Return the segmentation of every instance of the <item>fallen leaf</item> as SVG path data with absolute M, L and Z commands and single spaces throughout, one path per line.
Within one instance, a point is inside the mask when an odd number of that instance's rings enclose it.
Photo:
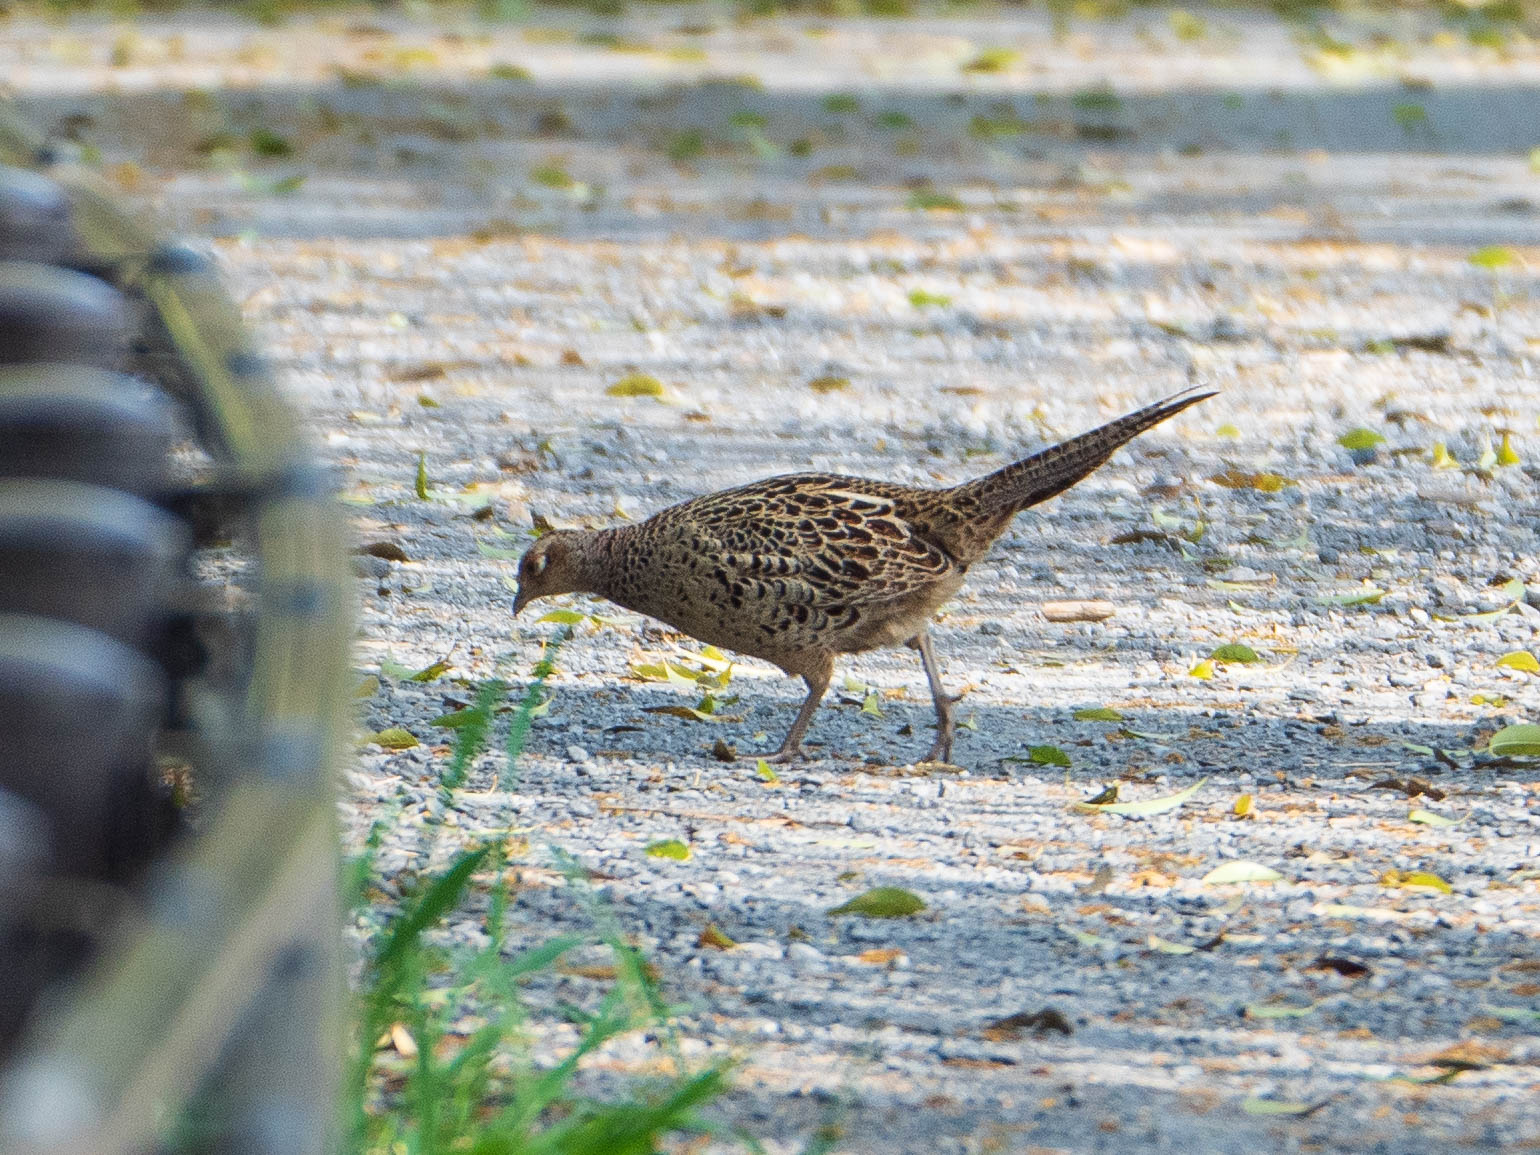
M 1312 1014 L 1316 1005 L 1299 1006 L 1276 1004 L 1250 1004 L 1245 1007 L 1245 1016 L 1249 1019 L 1272 1020 L 1303 1017 Z
M 1057 746 L 1051 745 L 1031 746 L 1028 751 L 1031 762 L 1035 764 L 1061 766 L 1067 767 L 1071 765 L 1071 761 L 1067 753 Z
M 1452 894 L 1452 885 L 1435 873 L 1422 871 L 1405 872 L 1394 870 L 1385 873 L 1380 879 L 1382 886 L 1415 889 L 1431 889 L 1447 894 Z
M 1123 715 L 1115 709 L 1103 707 L 1089 707 L 1076 710 L 1072 716 L 1075 721 L 1117 722 L 1123 720 Z
M 717 927 L 716 923 L 709 923 L 701 933 L 697 941 L 696 947 L 724 951 L 734 949 L 738 944 Z
M 870 889 L 840 905 L 829 909 L 826 913 L 831 916 L 852 915 L 870 918 L 893 918 L 908 917 L 926 909 L 925 902 L 910 891 L 896 887 L 878 887 Z
M 1073 808 L 1079 810 L 1115 814 L 1130 817 L 1146 817 L 1177 809 L 1192 798 L 1207 781 L 1206 776 L 1187 788 L 1174 794 L 1142 801 L 1099 804 L 1077 802 Z
M 649 856 L 680 861 L 690 860 L 691 852 L 688 846 L 678 839 L 666 839 L 649 843 L 644 849 L 644 853 Z
M 1412 809 L 1407 816 L 1410 822 L 1436 827 L 1447 827 L 1457 825 L 1459 820 L 1451 818 L 1423 809 Z
M 1284 877 L 1281 873 L 1262 864 L 1243 860 L 1234 860 L 1223 864 L 1204 875 L 1200 882 L 1205 885 L 1220 885 L 1247 882 L 1265 882 L 1278 881 Z
M 1386 438 L 1382 434 L 1367 428 L 1359 427 L 1344 434 L 1336 440 L 1339 445 L 1351 451 L 1372 449 L 1386 442 Z
M 1495 660 L 1495 666 L 1502 668 L 1509 668 L 1526 673 L 1540 673 L 1540 661 L 1531 652 L 1520 650 L 1507 653 Z
M 1525 757 L 1540 756 L 1540 725 L 1530 724 L 1518 724 L 1505 727 L 1497 732 L 1490 740 L 1488 748 L 1493 757 Z
M 1320 1108 L 1321 1103 L 1313 1104 L 1301 1101 L 1265 1099 L 1254 1097 L 1250 1097 L 1242 1102 L 1242 1110 L 1247 1114 L 1259 1116 L 1304 1115 Z
M 411 561 L 405 550 L 397 543 L 389 541 L 378 541 L 363 544 L 354 552 L 387 560 L 406 563 Z
M 1322 955 L 1306 967 L 1307 970 L 1330 970 L 1344 977 L 1353 978 L 1363 977 L 1372 973 L 1372 968 L 1354 960 L 1336 956 Z
M 608 387 L 605 392 L 608 396 L 628 398 L 641 397 L 661 398 L 664 394 L 664 387 L 661 381 L 653 375 L 642 373 L 632 373 L 623 377 Z
M 1247 664 L 1260 662 L 1261 658 L 1249 646 L 1239 643 L 1230 643 L 1218 647 L 1211 653 L 1210 658 L 1218 662 Z
M 389 1033 L 391 1043 L 394 1048 L 402 1057 L 410 1059 L 418 1056 L 419 1049 L 415 1040 L 403 1023 L 396 1023 L 391 1026 Z
M 1029 1031 L 1035 1035 L 1041 1036 L 1051 1031 L 1067 1036 L 1073 1035 L 1073 1028 L 1062 1012 L 1052 1007 L 1045 1007 L 1035 1012 L 1021 1012 L 990 1021 L 983 1026 L 980 1033 L 990 1041 L 1001 1042 L 1013 1041 Z
M 420 744 L 418 739 L 408 730 L 398 727 L 392 727 L 373 733 L 364 740 L 368 743 L 375 744 L 390 750 L 402 750 L 415 747 Z

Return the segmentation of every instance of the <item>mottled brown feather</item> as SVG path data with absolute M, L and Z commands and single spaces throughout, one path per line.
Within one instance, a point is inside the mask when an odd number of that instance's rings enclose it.
M 515 613 L 534 598 L 575 591 L 593 593 L 674 626 L 699 640 L 764 659 L 809 682 L 809 696 L 778 756 L 794 757 L 814 707 L 827 686 L 835 655 L 904 643 L 920 650 L 932 688 L 940 732 L 931 756 L 948 757 L 951 743 L 950 699 L 942 692 L 926 630 L 935 611 L 959 590 L 969 567 L 981 558 L 1018 512 L 1058 493 L 1101 466 L 1127 440 L 1213 393 L 1189 391 L 1161 401 L 976 480 L 948 489 L 926 489 L 820 472 L 780 476 L 684 501 L 633 525 L 598 531 L 564 532 L 544 536 L 521 560 Z

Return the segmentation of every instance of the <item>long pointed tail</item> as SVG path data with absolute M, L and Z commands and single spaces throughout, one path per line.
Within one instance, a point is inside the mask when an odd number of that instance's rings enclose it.
M 1070 487 L 1104 464 L 1117 449 L 1147 430 L 1218 391 L 1189 389 L 1049 448 L 988 475 L 957 487 L 952 493 L 962 502 L 973 501 L 983 516 L 1013 514 L 1045 500 Z

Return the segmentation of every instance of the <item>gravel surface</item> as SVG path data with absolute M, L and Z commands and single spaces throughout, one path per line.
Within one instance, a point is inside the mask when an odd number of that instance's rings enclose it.
M 1289 27 L 1213 12 L 1194 42 L 1160 12 L 1056 35 L 1046 18 L 732 23 L 718 9 L 649 8 L 617 22 L 567 15 L 528 28 L 432 27 L 371 15 L 261 29 L 208 15 L 140 24 L 0 25 L 0 74 L 34 117 L 99 149 L 113 176 L 216 252 L 344 484 L 361 543 L 393 543 L 409 561 L 360 556 L 360 670 L 453 664 L 428 684 L 388 676 L 360 705 L 364 732 L 404 726 L 425 743 L 397 753 L 364 744 L 347 772 L 349 838 L 387 817 L 386 891 L 480 836 L 509 831 L 524 846 L 514 917 L 532 941 L 591 919 L 553 865 L 553 846 L 575 855 L 681 1007 L 687 1055 L 741 1059 L 725 1115 L 786 1153 L 832 1122 L 848 1151 L 1486 1151 L 1539 1143 L 1540 773 L 1473 753 L 1503 724 L 1540 720 L 1540 677 L 1496 660 L 1540 647 L 1540 385 L 1536 385 L 1540 54 L 1520 40 L 1500 54 L 1398 19 L 1302 47 Z M 753 762 L 789 725 L 802 688 L 753 661 L 736 665 L 717 722 L 648 711 L 697 704 L 699 692 L 635 676 L 637 665 L 701 661 L 689 640 L 600 603 L 561 652 L 551 700 L 516 771 L 489 754 L 446 809 L 436 790 L 448 746 L 429 722 L 493 674 L 522 685 L 556 625 L 508 617 L 512 562 L 533 511 L 559 524 L 609 524 L 711 488 L 808 467 L 923 483 L 955 483 L 1193 380 L 1225 392 L 1139 440 L 1081 486 L 1019 520 L 934 629 L 949 684 L 966 688 L 955 768 L 915 768 L 932 714 L 917 660 L 905 650 L 847 660 L 809 735 L 814 758 L 765 782 Z M 828 917 L 826 910 L 873 886 L 907 887 L 927 904 L 911 919 Z M 1130 801 L 1198 788 L 1182 808 L 1143 819 L 1071 808 L 1113 782 Z M 1117 606 L 1103 622 L 1048 622 L 1042 602 L 1095 597 Z M 656 1052 L 636 1038 L 606 1049 L 598 1071 L 649 1070 Z M 600 984 L 575 972 L 540 980 L 536 999 L 590 1000 Z M 1278 881 L 1205 886 L 1204 875 L 1236 859 L 1272 868 Z M 628 373 L 655 375 L 662 398 L 606 395 Z M 1191 671 L 1226 643 L 1249 645 L 1261 660 Z M 1480 468 L 1507 430 L 1521 463 Z M 689 843 L 684 863 L 642 853 L 665 837 Z M 1352 453 L 1336 439 L 1361 426 L 1386 440 Z M 1386 885 L 1417 871 L 1437 875 L 1445 889 Z M 540 1030 L 551 1049 L 572 1039 L 555 1015 Z M 1115 708 L 1122 721 L 1075 720 L 1085 707 Z M 1068 755 L 1069 767 L 1031 761 L 1047 745 Z M 708 923 L 740 945 L 701 946 Z M 412 492 L 422 454 L 430 499 Z

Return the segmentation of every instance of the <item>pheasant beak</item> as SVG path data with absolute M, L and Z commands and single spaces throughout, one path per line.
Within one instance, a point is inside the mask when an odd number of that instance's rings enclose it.
M 527 586 L 521 586 L 516 594 L 512 607 L 512 616 L 516 617 L 520 612 L 530 601 L 534 600 L 530 593 Z

